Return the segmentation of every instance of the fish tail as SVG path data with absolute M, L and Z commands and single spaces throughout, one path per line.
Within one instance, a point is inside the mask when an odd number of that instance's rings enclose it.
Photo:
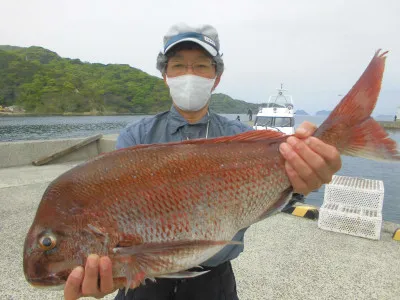
M 400 155 L 397 149 L 397 145 L 395 141 L 389 138 L 387 132 L 381 127 L 382 126 L 371 117 L 354 127 L 350 132 L 350 137 L 347 146 L 343 150 L 343 154 L 351 156 L 356 156 L 376 160 L 396 160 L 400 161 Z
M 368 66 L 357 82 L 348 93 L 335 108 L 323 124 L 319 127 L 314 136 L 319 138 L 325 142 L 335 146 L 341 154 L 362 157 L 377 160 L 400 160 L 400 155 L 396 148 L 396 142 L 389 138 L 388 135 L 381 125 L 370 116 L 376 104 L 380 92 L 384 69 L 387 51 L 381 54 L 379 49 L 375 54 Z

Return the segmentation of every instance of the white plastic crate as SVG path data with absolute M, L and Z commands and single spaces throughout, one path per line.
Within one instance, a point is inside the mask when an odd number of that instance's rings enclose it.
M 384 195 L 384 186 L 382 181 L 360 178 L 335 175 L 330 183 L 326 185 L 323 204 L 320 209 L 318 223 L 318 228 L 376 240 L 380 239 L 382 223 L 382 211 Z

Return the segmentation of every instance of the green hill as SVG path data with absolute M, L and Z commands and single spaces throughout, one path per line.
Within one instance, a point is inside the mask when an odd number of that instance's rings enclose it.
M 91 63 L 83 62 L 78 59 L 62 58 L 56 53 L 44 48 L 34 46 L 27 48 L 12 46 L 0 45 L 0 105 L 5 106 L 17 105 L 24 108 L 26 112 L 39 114 L 76 113 L 90 112 L 94 114 L 120 113 L 143 114 L 152 114 L 169 109 L 171 102 L 168 90 L 162 79 L 148 74 L 138 69 L 125 65 Z M 239 100 L 235 100 L 225 94 L 216 94 L 212 96 L 211 108 L 220 113 L 246 113 L 249 107 L 256 111 L 258 105 Z
M 213 94 L 211 100 L 210 105 L 210 109 L 211 109 L 219 113 L 234 114 L 247 114 L 249 107 L 255 116 L 258 111 L 260 104 L 255 104 L 246 102 L 242 100 L 238 100 L 234 99 L 227 95 L 220 93 L 216 94 Z

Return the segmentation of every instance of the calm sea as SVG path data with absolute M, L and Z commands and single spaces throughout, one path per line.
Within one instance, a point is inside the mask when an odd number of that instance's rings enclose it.
M 0 117 L 0 142 L 45 139 L 50 139 L 87 136 L 99 133 L 106 134 L 116 134 L 128 124 L 139 120 L 146 116 L 55 116 L 33 117 Z M 342 175 L 382 180 L 384 183 L 385 192 L 383 214 L 384 220 L 400 223 L 400 198 L 399 194 L 400 180 L 400 163 L 386 163 L 350 157 L 343 157 L 343 166 L 337 175 Z M 311 193 L 307 198 L 306 202 L 311 204 L 321 206 L 323 199 L 324 188 L 322 187 L 319 191 Z M 324 117 L 308 116 L 296 116 L 296 125 L 305 120 L 319 124 L 325 119 Z M 396 140 L 400 146 L 400 131 L 389 132 L 392 138 Z M 247 115 L 240 115 L 242 121 L 248 121 Z M 237 115 L 229 115 L 223 115 L 230 119 L 235 119 Z

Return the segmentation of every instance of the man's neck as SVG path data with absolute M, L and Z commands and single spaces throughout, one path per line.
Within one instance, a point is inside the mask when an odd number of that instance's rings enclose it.
M 208 105 L 205 106 L 205 107 L 198 111 L 184 111 L 182 110 L 178 107 L 174 105 L 178 112 L 186 119 L 188 123 L 192 124 L 197 122 L 199 121 L 207 114 L 208 110 Z

